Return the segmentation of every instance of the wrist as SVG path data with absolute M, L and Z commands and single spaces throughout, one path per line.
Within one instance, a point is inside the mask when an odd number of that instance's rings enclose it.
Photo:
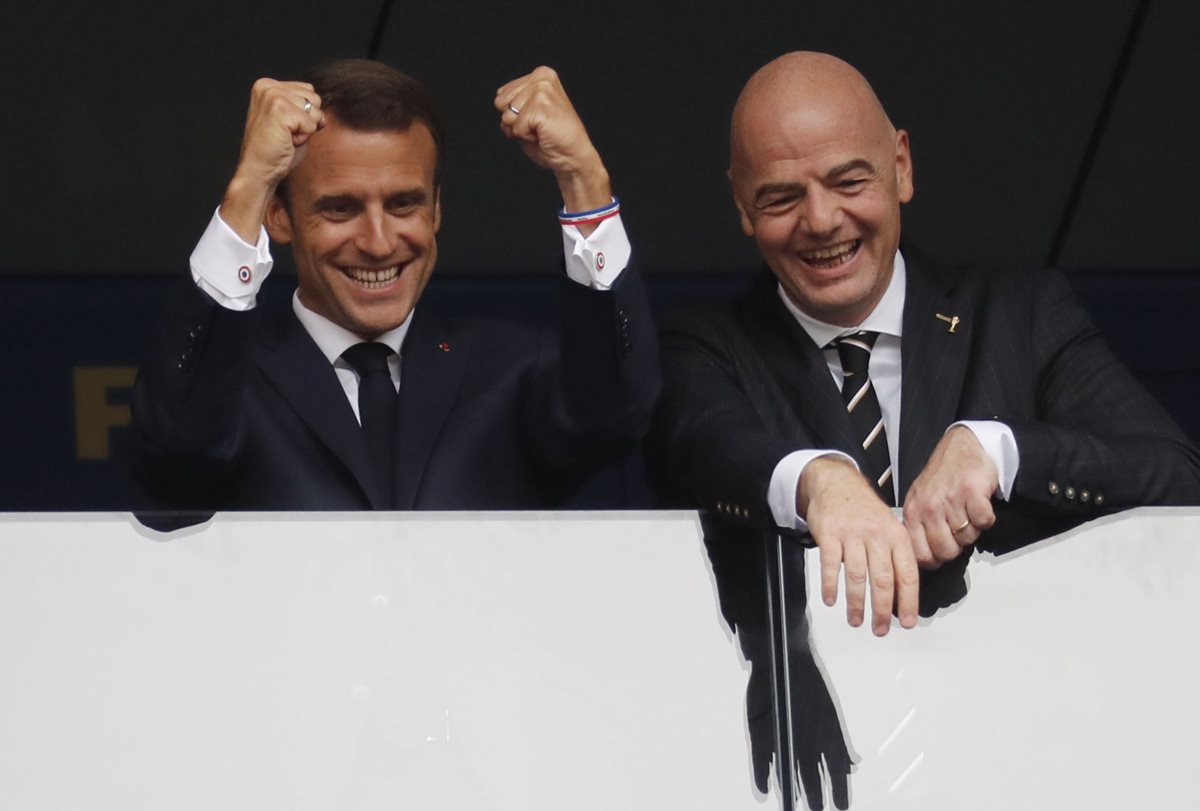
M 276 184 L 258 178 L 235 174 L 226 189 L 219 210 L 220 217 L 238 236 L 248 243 L 254 245 L 257 241 L 271 196 L 275 193 Z
M 560 224 L 564 226 L 572 225 L 579 227 L 590 226 L 594 227 L 604 220 L 617 216 L 620 212 L 620 201 L 615 197 L 611 197 L 609 203 L 601 207 L 584 211 L 569 211 L 565 209 L 560 210 L 558 216 Z
M 583 212 L 601 208 L 609 205 L 612 199 L 611 179 L 596 153 L 593 160 L 587 161 L 585 165 L 579 168 L 554 171 L 562 197 L 564 212 Z
M 807 521 L 810 506 L 829 490 L 844 491 L 863 479 L 855 463 L 840 455 L 829 455 L 815 458 L 805 466 L 797 486 L 796 501 L 797 515 Z

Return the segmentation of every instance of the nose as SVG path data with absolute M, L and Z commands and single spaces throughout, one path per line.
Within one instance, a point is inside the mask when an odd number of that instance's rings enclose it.
M 844 220 L 842 209 L 836 195 L 825 189 L 818 188 L 809 191 L 804 200 L 800 225 L 810 236 L 825 236 L 830 235 L 838 229 Z
M 393 254 L 397 245 L 398 236 L 393 229 L 389 227 L 389 219 L 382 209 L 367 209 L 361 216 L 358 230 L 355 236 L 354 245 L 360 252 L 374 259 L 386 259 Z

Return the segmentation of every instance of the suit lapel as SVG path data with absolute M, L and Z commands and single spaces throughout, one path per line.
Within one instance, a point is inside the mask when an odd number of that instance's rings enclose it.
M 958 413 L 975 325 L 976 303 L 972 296 L 955 285 L 956 279 L 937 277 L 927 260 L 906 250 L 907 281 L 903 321 L 901 419 L 899 451 L 900 461 L 900 491 L 902 499 L 946 430 Z M 939 316 L 958 320 L 951 333 L 951 324 Z
M 843 450 L 863 465 L 861 444 L 857 441 L 840 393 L 831 375 L 824 355 L 779 299 L 775 280 L 772 276 L 754 289 L 746 315 L 745 325 L 769 370 L 788 398 L 790 407 L 810 434 L 811 447 Z
M 260 343 L 263 351 L 259 353 L 258 364 L 266 376 L 322 443 L 344 464 L 368 498 L 374 508 L 382 507 L 364 437 L 344 392 L 331 365 L 289 309 L 264 330 Z
M 400 398 L 396 456 L 398 466 L 396 508 L 413 510 L 430 453 L 462 386 L 469 349 L 465 341 L 456 340 L 448 326 L 426 306 L 416 315 L 402 349 Z

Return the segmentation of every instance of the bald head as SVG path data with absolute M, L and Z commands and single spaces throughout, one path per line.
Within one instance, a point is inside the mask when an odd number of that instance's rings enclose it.
M 856 326 L 873 311 L 889 285 L 900 234 L 900 205 L 912 197 L 912 171 L 907 134 L 893 127 L 870 85 L 858 71 L 840 59 L 821 53 L 795 52 L 776 59 L 754 74 L 741 92 L 732 115 L 729 177 L 744 232 L 755 239 L 761 254 L 792 301 L 811 316 L 831 324 Z
M 803 126 L 824 118 L 855 119 L 856 126 L 870 131 L 872 140 L 895 138 L 895 131 L 878 98 L 864 76 L 851 65 L 832 55 L 817 52 L 797 51 L 780 56 L 759 69 L 748 81 L 739 95 L 733 111 L 731 126 L 731 175 L 745 164 L 746 153 L 763 135 L 771 135 L 785 120 Z

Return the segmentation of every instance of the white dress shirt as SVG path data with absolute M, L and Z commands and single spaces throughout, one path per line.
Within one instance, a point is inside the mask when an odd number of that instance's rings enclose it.
M 906 267 L 903 257 L 897 251 L 890 282 L 877 306 L 860 325 L 853 327 L 830 325 L 813 318 L 800 310 L 779 285 L 778 294 L 785 306 L 818 347 L 822 347 L 832 378 L 840 391 L 843 379 L 843 371 L 837 350 L 828 346 L 838 337 L 864 330 L 880 333 L 871 353 L 868 372 L 882 412 L 893 474 L 892 481 L 897 505 L 901 503 L 899 453 L 901 410 L 901 345 L 906 284 Z M 854 463 L 846 453 L 830 449 L 807 449 L 787 454 L 775 467 L 768 488 L 768 505 L 777 526 L 803 531 L 807 529 L 806 521 L 796 512 L 796 495 L 800 477 L 808 463 L 821 456 L 838 455 Z M 1020 463 L 1014 435 L 1009 427 L 998 421 L 962 421 L 952 424 L 965 426 L 975 434 L 990 459 L 996 464 L 999 475 L 998 494 L 1007 501 Z
M 220 305 L 229 309 L 245 311 L 255 307 L 258 292 L 273 266 L 266 229 L 261 227 L 256 245 L 245 243 L 220 217 L 218 209 L 191 255 L 190 266 L 195 283 Z M 631 247 L 619 215 L 603 221 L 587 238 L 574 225 L 562 226 L 565 265 L 568 277 L 577 283 L 599 290 L 610 289 L 629 262 Z M 358 418 L 358 375 L 341 356 L 347 348 L 362 341 L 360 337 L 304 306 L 300 301 L 297 291 L 293 296 L 292 306 L 297 318 L 332 365 L 354 412 Z M 411 311 L 404 323 L 376 338 L 396 353 L 389 357 L 389 369 L 397 391 L 400 384 L 400 352 L 413 315 Z

